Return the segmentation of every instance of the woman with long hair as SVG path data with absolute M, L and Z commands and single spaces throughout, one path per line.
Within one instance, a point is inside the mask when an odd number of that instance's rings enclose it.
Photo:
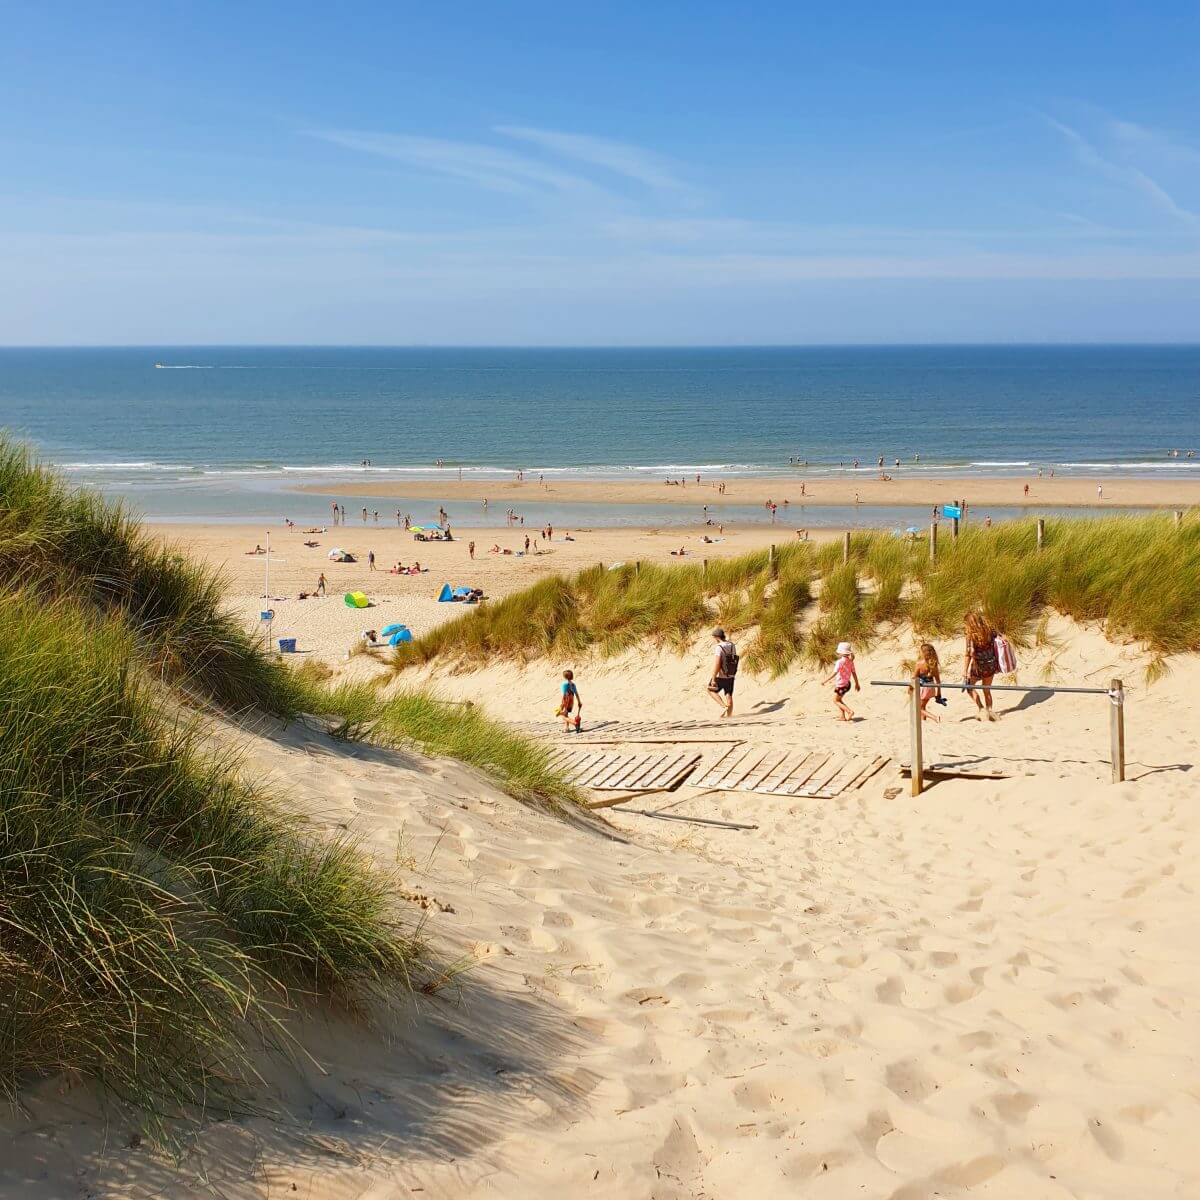
M 982 719 L 994 722 L 993 704 L 990 686 L 999 666 L 998 656 L 995 646 L 996 631 L 983 613 L 977 610 L 967 612 L 964 620 L 965 638 L 964 674 L 968 683 L 981 685 L 982 701 L 978 690 L 972 690 L 968 693 L 974 701 Z

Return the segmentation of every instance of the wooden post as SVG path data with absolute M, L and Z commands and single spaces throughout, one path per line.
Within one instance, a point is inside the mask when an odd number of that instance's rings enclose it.
M 932 521 L 930 525 L 929 536 L 929 553 L 931 562 L 935 562 L 937 555 L 937 539 L 938 525 L 936 521 Z
M 959 534 L 960 519 L 956 517 L 957 518 L 952 518 L 952 541 L 957 542 Z
M 634 567 L 634 572 L 635 576 L 640 575 L 641 565 L 642 565 L 641 560 L 635 560 Z
M 923 736 L 920 697 L 921 686 L 918 677 L 913 675 L 910 711 L 911 727 L 911 795 L 915 797 L 921 795 L 923 788 Z
M 851 542 L 851 533 L 847 530 L 843 536 L 843 563 L 849 563 Z
M 1043 518 L 1037 518 L 1036 523 L 1036 533 L 1037 547 L 1038 551 L 1043 550 L 1045 530 L 1045 522 Z
M 702 560 L 702 577 L 706 579 L 708 570 L 708 559 L 706 558 Z
M 1112 772 L 1112 781 L 1116 783 L 1123 782 L 1125 778 L 1124 696 L 1122 681 L 1114 678 L 1111 682 L 1110 711 L 1110 729 Z
M 776 554 L 776 544 L 770 544 L 768 554 L 768 562 L 771 578 L 777 578 L 778 574 L 778 564 Z
M 1184 514 L 1182 510 L 1174 510 L 1174 524 L 1177 529 L 1181 527 Z

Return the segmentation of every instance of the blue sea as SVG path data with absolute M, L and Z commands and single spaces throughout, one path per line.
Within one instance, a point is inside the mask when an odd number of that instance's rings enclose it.
M 153 520 L 321 519 L 329 498 L 294 492 L 296 485 L 338 483 L 337 495 L 349 506 L 426 511 L 430 501 L 364 500 L 350 492 L 356 479 L 501 478 L 519 468 L 551 478 L 660 478 L 696 474 L 831 474 L 875 471 L 879 455 L 906 474 L 1031 474 L 1040 466 L 1059 473 L 1200 477 L 1200 458 L 1186 458 L 1187 449 L 1200 449 L 1200 345 L 633 349 L 206 348 L 0 349 L 0 425 L 31 443 L 78 482 L 124 498 Z M 671 506 L 542 506 L 536 517 L 578 524 L 676 523 L 694 516 Z M 903 512 L 812 509 L 807 524 L 896 523 Z M 763 520 L 755 508 L 729 519 Z

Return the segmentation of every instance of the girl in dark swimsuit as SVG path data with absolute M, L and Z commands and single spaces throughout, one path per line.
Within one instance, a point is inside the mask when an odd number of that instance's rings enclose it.
M 983 696 L 982 702 L 977 690 L 973 690 L 968 693 L 974 701 L 982 719 L 995 721 L 990 686 L 999 666 L 995 645 L 995 631 L 981 611 L 970 611 L 965 616 L 965 651 L 964 672 L 968 683 L 980 683 Z
M 936 697 L 940 699 L 940 665 L 936 649 L 930 643 L 923 643 L 920 647 L 915 671 L 920 689 L 919 701 L 922 719 L 941 721 L 938 715 L 927 710 L 928 703 Z

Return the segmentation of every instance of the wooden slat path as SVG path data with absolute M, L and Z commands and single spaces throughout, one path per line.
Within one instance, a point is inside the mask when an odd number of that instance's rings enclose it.
M 741 791 L 759 794 L 816 798 L 832 798 L 846 790 L 859 788 L 886 765 L 888 758 L 794 750 L 779 751 L 761 747 L 742 746 L 733 750 L 690 781 L 693 786 L 713 790 Z
M 705 761 L 710 762 L 727 754 L 729 743 L 709 749 L 692 744 L 664 745 L 628 743 L 623 745 L 588 746 L 576 744 L 554 748 L 550 756 L 550 765 L 563 773 L 577 786 L 598 790 L 655 791 L 676 788 Z

